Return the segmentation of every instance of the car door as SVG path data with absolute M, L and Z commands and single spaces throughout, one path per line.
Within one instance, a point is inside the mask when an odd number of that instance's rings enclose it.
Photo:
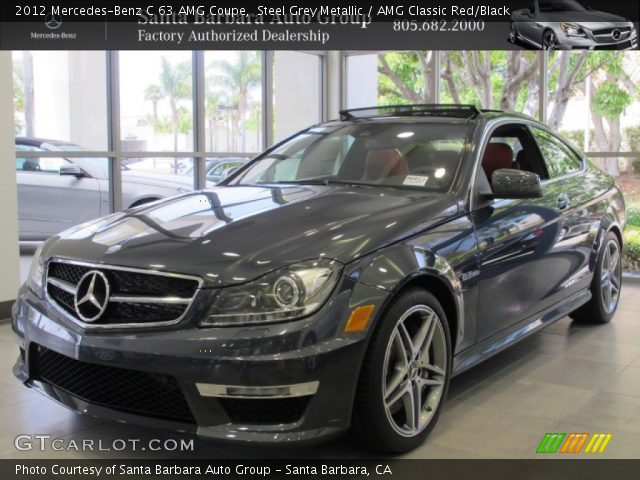
M 543 183 L 547 205 L 554 208 L 558 212 L 560 229 L 552 254 L 554 261 L 563 268 L 560 273 L 557 286 L 551 293 L 549 302 L 557 301 L 587 287 L 590 282 L 590 260 L 600 225 L 600 220 L 604 214 L 599 204 L 590 201 L 607 189 L 595 179 L 589 177 L 585 168 L 585 159 L 568 144 L 551 132 L 535 127 L 530 128 L 547 167 L 550 178 Z
M 559 287 L 575 267 L 574 259 L 555 256 L 558 242 L 562 241 L 563 217 L 565 213 L 557 204 L 560 189 L 552 184 L 543 158 L 531 132 L 526 124 L 511 123 L 499 126 L 492 133 L 483 155 L 483 166 L 480 170 L 478 185 L 484 182 L 490 187 L 487 179 L 492 172 L 485 169 L 510 168 L 532 171 L 541 177 L 543 185 L 543 197 L 536 199 L 498 199 L 490 202 L 480 203 L 473 213 L 479 248 L 479 266 L 480 270 L 478 316 L 478 339 L 481 340 L 528 319 L 557 300 L 556 293 Z M 496 161 L 496 154 L 502 154 L 502 160 Z
M 19 232 L 21 240 L 41 240 L 72 226 L 100 216 L 100 189 L 97 180 L 87 174 L 82 177 L 67 175 L 60 175 L 60 166 L 72 164 L 69 160 L 61 157 L 47 158 L 30 158 L 20 157 L 19 151 L 30 149 L 25 146 L 17 146 L 16 160 L 18 200 Z

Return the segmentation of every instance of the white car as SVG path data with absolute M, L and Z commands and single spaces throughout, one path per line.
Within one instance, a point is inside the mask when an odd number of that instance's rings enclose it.
M 16 142 L 16 160 L 20 241 L 34 241 L 43 240 L 74 225 L 105 215 L 110 211 L 108 158 L 87 158 L 65 157 L 64 152 L 86 150 L 79 146 L 68 142 L 24 137 L 17 137 Z M 193 190 L 193 178 L 188 176 L 164 174 L 145 171 L 135 171 L 123 166 L 122 175 L 122 186 L 123 208 L 128 208 Z M 60 157 L 50 158 L 20 157 L 19 151 L 60 152 Z

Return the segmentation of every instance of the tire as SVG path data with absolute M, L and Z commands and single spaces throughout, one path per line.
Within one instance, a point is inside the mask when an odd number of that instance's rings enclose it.
M 358 384 L 352 419 L 352 433 L 356 441 L 372 450 L 383 453 L 401 453 L 414 449 L 422 443 L 436 424 L 449 387 L 451 368 L 451 340 L 446 316 L 438 300 L 429 292 L 416 288 L 411 288 L 400 294 L 388 307 L 373 333 L 363 364 Z M 420 401 L 414 401 L 416 392 L 420 392 Z
M 543 34 L 543 50 L 558 50 L 559 44 L 556 34 L 551 30 L 546 30 Z
M 146 198 L 137 201 L 130 205 L 129 208 L 133 208 L 141 206 L 155 201 L 159 200 L 159 198 Z
M 605 237 L 597 257 L 593 280 L 590 288 L 592 295 L 591 301 L 570 314 L 571 318 L 580 323 L 601 324 L 608 323 L 614 316 L 619 305 L 622 282 L 622 253 L 618 238 L 613 232 L 609 232 Z
M 509 39 L 510 43 L 515 44 L 517 43 L 518 39 L 518 35 L 516 27 L 514 22 L 510 22 L 510 30 Z

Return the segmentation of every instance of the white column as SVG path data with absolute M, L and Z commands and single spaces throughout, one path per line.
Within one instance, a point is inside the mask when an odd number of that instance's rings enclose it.
M 0 318 L 7 316 L 9 302 L 15 299 L 20 280 L 19 263 L 16 179 L 15 166 L 14 127 L 13 108 L 12 60 L 10 51 L 0 51 L 0 160 L 0 223 L 1 228 L 0 239 L 0 258 L 2 258 L 2 277 L 0 281 Z
M 342 58 L 339 51 L 327 51 L 326 63 L 325 64 L 326 68 L 327 94 L 326 104 L 327 112 L 327 119 L 334 119 L 338 118 L 340 109 L 343 108 L 342 103 L 343 90 L 342 89 L 342 67 L 341 62 Z

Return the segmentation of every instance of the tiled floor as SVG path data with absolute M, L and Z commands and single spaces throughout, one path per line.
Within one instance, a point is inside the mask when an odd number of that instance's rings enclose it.
M 538 444 L 546 432 L 612 432 L 613 438 L 602 458 L 640 458 L 640 284 L 626 284 L 620 309 L 612 323 L 602 326 L 578 326 L 566 318 L 453 380 L 448 400 L 439 422 L 423 446 L 406 456 L 414 458 L 533 458 Z M 191 438 L 183 435 L 87 418 L 72 413 L 22 386 L 12 377 L 11 369 L 16 353 L 8 324 L 0 326 L 0 457 L 15 458 L 149 457 L 153 452 L 95 452 L 19 451 L 13 446 L 16 435 L 42 433 L 78 441 L 90 439 L 108 444 L 114 439 Z M 195 451 L 186 453 L 155 453 L 160 457 L 184 458 L 291 457 L 360 457 L 369 455 L 346 437 L 325 445 L 311 448 L 260 448 L 223 445 L 195 438 Z

